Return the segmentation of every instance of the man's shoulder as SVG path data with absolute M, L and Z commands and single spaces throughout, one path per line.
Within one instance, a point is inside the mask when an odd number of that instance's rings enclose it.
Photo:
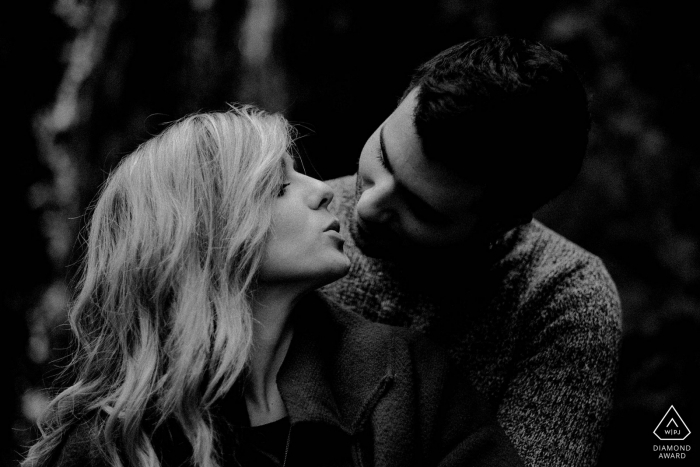
M 518 239 L 511 253 L 512 258 L 521 263 L 531 278 L 535 280 L 550 281 L 575 276 L 581 279 L 580 284 L 597 284 L 614 289 L 615 287 L 611 277 L 601 258 L 536 220 L 534 220 L 518 233 Z
M 524 226 L 519 234 L 519 243 L 532 249 L 536 256 L 535 257 L 545 261 L 557 262 L 557 259 L 567 258 L 573 261 L 590 262 L 600 262 L 599 258 L 587 250 L 561 234 L 551 229 L 538 220 L 533 219 L 530 223 Z
M 620 311 L 620 300 L 616 286 L 607 268 L 601 258 L 537 221 L 533 221 L 521 234 L 520 244 L 515 247 L 512 254 L 517 258 L 507 281 L 521 284 L 516 288 L 521 291 L 520 300 L 522 305 L 529 304 L 525 309 L 536 309 L 540 315 L 548 315 L 547 309 L 552 313 L 551 319 L 560 319 L 565 315 L 577 321 L 597 322 L 611 329 L 619 329 Z

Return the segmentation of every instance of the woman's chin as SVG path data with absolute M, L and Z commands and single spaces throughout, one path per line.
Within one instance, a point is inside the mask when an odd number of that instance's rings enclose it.
M 347 256 L 343 255 L 343 260 L 339 260 L 326 270 L 324 274 L 319 278 L 319 283 L 316 287 L 321 287 L 327 285 L 340 279 L 349 273 L 350 265 L 350 260 Z
M 336 269 L 333 274 L 329 274 L 327 279 L 323 285 L 326 285 L 340 279 L 348 274 L 350 267 L 349 263 L 343 266 Z

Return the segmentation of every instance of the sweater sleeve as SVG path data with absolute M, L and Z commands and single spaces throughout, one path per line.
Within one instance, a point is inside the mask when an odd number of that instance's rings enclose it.
M 419 389 L 419 417 L 426 443 L 427 465 L 446 467 L 478 466 L 483 467 L 520 467 L 524 466 L 514 446 L 496 419 L 496 414 L 483 396 L 474 387 L 468 374 L 447 363 L 443 347 L 414 336 L 412 340 L 413 359 L 415 375 L 413 379 Z
M 436 431 L 440 446 L 438 450 L 439 456 L 435 465 L 439 467 L 461 467 L 470 465 L 488 467 L 520 467 L 524 465 L 512 443 L 496 419 L 495 414 L 491 411 L 484 398 L 474 389 L 466 378 L 448 378 L 445 388 L 438 417 L 438 426 Z
M 498 411 L 499 420 L 515 445 L 526 464 L 532 466 L 582 466 L 595 465 L 611 408 L 614 382 L 617 369 L 620 334 L 620 306 L 616 289 L 601 262 L 595 256 L 575 267 L 542 285 L 524 307 L 527 311 L 520 325 L 530 327 L 530 340 L 521 346 L 521 356 L 514 365 L 513 373 Z

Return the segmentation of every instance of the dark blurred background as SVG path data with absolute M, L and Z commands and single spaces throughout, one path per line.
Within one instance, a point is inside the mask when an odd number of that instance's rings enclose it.
M 674 405 L 692 432 L 699 429 L 700 323 L 700 139 L 696 135 L 700 97 L 700 58 L 692 1 L 574 0 L 527 2 L 512 0 L 303 0 L 35 0 L 5 4 L 0 22 L 3 153 L 3 255 L 1 353 L 4 363 L 1 446 L 4 465 L 13 465 L 36 434 L 31 428 L 47 401 L 47 391 L 70 341 L 65 319 L 71 279 L 81 251 L 78 241 L 84 211 L 110 167 L 166 123 L 193 111 L 225 109 L 225 102 L 251 102 L 271 111 L 280 111 L 301 127 L 300 151 L 316 177 L 327 178 L 353 173 L 363 143 L 379 123 L 393 110 L 415 66 L 448 46 L 474 37 L 505 33 L 539 40 L 569 55 L 582 72 L 590 93 L 594 122 L 587 160 L 575 185 L 535 216 L 604 260 L 618 286 L 623 306 L 623 342 L 616 398 L 599 465 L 645 465 L 654 459 L 652 432 L 670 405 Z M 692 433 L 685 442 L 700 450 Z

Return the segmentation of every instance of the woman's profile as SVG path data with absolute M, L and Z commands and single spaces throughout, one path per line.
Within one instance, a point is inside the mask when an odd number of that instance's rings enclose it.
M 292 129 L 283 117 L 241 105 L 224 112 L 193 114 L 176 122 L 123 159 L 104 184 L 92 211 L 83 270 L 69 317 L 76 344 L 69 385 L 53 399 L 40 424 L 42 435 L 30 450 L 22 466 L 260 466 L 403 466 L 520 465 L 517 455 L 495 420 L 466 383 L 449 371 L 440 349 L 404 330 L 370 323 L 324 298 L 314 290 L 345 275 L 350 267 L 336 219 L 326 210 L 334 195 L 326 184 L 296 171 L 292 151 Z

